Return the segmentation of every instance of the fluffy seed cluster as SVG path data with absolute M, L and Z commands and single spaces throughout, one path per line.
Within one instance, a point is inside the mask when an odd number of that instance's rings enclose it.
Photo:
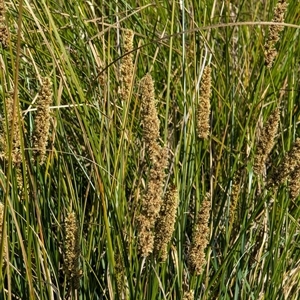
M 124 41 L 123 46 L 124 50 L 124 54 L 126 54 L 122 59 L 120 73 L 121 71 L 121 84 L 120 95 L 122 100 L 124 101 L 128 101 L 131 93 L 132 81 L 134 71 L 133 60 L 133 53 L 131 52 L 133 49 L 133 40 L 134 36 L 133 31 L 129 30 L 126 30 L 124 36 Z
M 177 188 L 173 185 L 169 186 L 161 207 L 160 213 L 156 223 L 155 232 L 154 250 L 157 255 L 160 254 L 161 261 L 165 261 L 168 255 L 167 248 L 173 234 L 176 217 L 176 213 L 178 205 L 178 195 Z
M 275 48 L 275 44 L 279 41 L 280 37 L 280 33 L 283 29 L 284 27 L 279 23 L 283 23 L 286 10 L 288 5 L 287 1 L 283 0 L 279 0 L 274 10 L 274 17 L 272 21 L 280 24 L 271 25 L 269 29 L 268 36 L 267 40 L 264 46 L 265 63 L 267 67 L 267 68 L 271 68 L 275 59 L 277 55 L 277 52 Z
M 3 260 L 6 261 L 7 249 L 7 241 L 5 233 L 3 231 L 4 213 L 4 206 L 2 202 L 0 202 L 0 243 L 3 242 Z
M 149 154 L 150 160 L 155 162 L 157 158 L 157 154 L 159 153 L 160 149 L 160 145 L 158 144 L 158 140 L 160 135 L 159 130 L 160 124 L 156 107 L 156 102 L 154 90 L 154 85 L 152 77 L 150 74 L 146 74 L 141 81 L 140 85 L 141 89 L 141 97 L 142 117 L 143 135 L 143 139 L 145 144 L 146 152 Z
M 297 166 L 293 172 L 292 172 L 290 176 L 289 189 L 290 195 L 292 199 L 294 199 L 298 197 L 300 193 L 300 165 L 297 165 Z
M 210 124 L 210 110 L 211 104 L 210 106 L 211 86 L 211 68 L 207 66 L 204 70 L 201 81 L 200 90 L 200 94 L 198 106 L 197 111 L 197 134 L 199 138 L 207 139 L 209 134 Z
M 300 168 L 300 138 L 297 138 L 291 150 L 287 153 L 278 167 L 276 168 L 271 177 L 268 181 L 268 187 L 273 186 L 277 187 L 281 184 L 287 179 L 291 179 L 292 175 L 294 177 L 297 173 Z
M 202 206 L 198 214 L 198 217 L 193 229 L 192 243 L 189 251 L 188 258 L 188 265 L 190 272 L 197 274 L 195 275 L 201 275 L 203 268 L 206 263 L 205 254 L 205 250 L 207 246 L 208 242 L 209 234 L 210 231 L 208 225 L 210 215 L 211 205 L 209 198 L 209 195 L 207 195 L 205 200 L 203 201 Z
M 149 254 L 153 252 L 154 244 L 154 230 L 156 221 L 160 212 L 161 207 L 162 203 L 162 195 L 165 178 L 165 171 L 167 164 L 168 158 L 166 149 L 161 149 L 161 155 L 157 157 L 157 162 L 154 163 L 151 169 L 147 186 L 142 201 L 142 205 L 139 217 L 138 216 L 139 226 L 139 247 L 141 255 L 145 257 L 149 256 Z
M 116 284 L 118 292 L 119 298 L 121 299 L 125 299 L 124 295 L 125 293 L 125 281 L 126 279 L 124 269 L 124 265 L 122 259 L 121 254 L 115 252 L 115 272 Z
M 162 195 L 165 178 L 165 171 L 168 161 L 168 152 L 166 148 L 162 148 L 159 144 L 159 121 L 156 106 L 154 92 L 154 86 L 152 78 L 150 74 L 147 74 L 141 81 L 141 95 L 143 138 L 145 145 L 146 152 L 149 156 L 150 164 L 150 172 L 145 192 L 143 196 L 141 210 L 138 219 L 138 237 L 139 249 L 142 256 L 146 257 L 153 252 L 154 242 L 154 230 L 156 221 L 159 214 L 162 203 Z
M 6 25 L 5 14 L 5 2 L 2 0 L 0 0 L 0 41 L 3 47 L 7 47 L 8 43 L 8 29 Z
M 184 293 L 183 298 L 181 299 L 186 300 L 194 300 L 194 290 L 190 290 L 190 291 Z
M 279 108 L 276 108 L 272 113 L 269 118 L 266 124 L 263 128 L 259 141 L 256 151 L 256 155 L 255 156 L 253 169 L 254 171 L 257 175 L 261 175 L 264 173 L 265 165 L 267 159 L 275 143 L 275 137 L 277 133 L 280 117 L 280 112 Z
M 65 237 L 64 242 L 65 248 L 64 263 L 64 267 L 65 273 L 67 277 L 70 281 L 71 286 L 74 288 L 78 288 L 79 284 L 79 260 L 80 252 L 79 237 L 79 233 L 77 221 L 76 216 L 74 212 L 69 212 L 65 219 Z
M 52 88 L 50 79 L 46 77 L 42 80 L 42 85 L 37 101 L 37 112 L 34 120 L 35 122 L 35 127 L 33 135 L 33 141 L 34 153 L 36 157 L 39 157 L 39 163 L 42 164 L 44 163 L 46 156 L 46 148 L 48 143 L 48 139 L 50 126 L 50 106 L 52 103 Z
M 15 166 L 19 165 L 22 161 L 21 148 L 20 150 L 21 145 L 20 126 L 19 122 L 20 110 L 18 105 L 15 110 L 15 115 L 13 109 L 14 101 L 12 95 L 6 99 L 6 109 L 7 125 L 3 117 L 3 125 L 4 133 L 1 139 L 1 143 L 3 151 L 2 154 L 7 161 L 9 157 L 9 142 L 12 138 L 12 161 Z M 13 122 L 14 122 L 14 126 L 12 127 Z

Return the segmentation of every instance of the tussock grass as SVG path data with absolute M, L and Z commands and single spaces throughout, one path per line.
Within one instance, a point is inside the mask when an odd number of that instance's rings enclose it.
M 300 258 L 299 245 L 298 161 L 293 161 L 293 169 L 283 178 L 274 178 L 299 137 L 299 24 L 300 1 L 289 1 L 282 24 L 275 24 L 274 11 L 277 1 L 160 1 L 125 1 L 97 3 L 93 1 L 25 1 L 0 2 L 1 146 L 0 192 L 1 196 L 0 265 L 0 299 L 237 299 L 298 299 L 300 294 L 298 275 Z M 145 142 L 142 105 L 143 93 L 140 82 L 147 73 L 152 76 L 158 122 L 158 136 L 155 141 L 158 148 L 168 152 L 164 182 L 159 185 L 162 190 L 162 204 L 172 187 L 176 187 L 177 210 L 176 217 L 172 214 L 172 236 L 158 256 L 158 250 L 143 256 L 139 249 L 139 225 L 144 196 L 153 170 L 161 161 L 150 155 Z M 204 263 L 197 273 L 189 268 L 189 252 L 193 246 L 193 237 L 204 203 L 208 199 L 211 207 L 209 215 L 202 216 L 208 224 L 205 235 L 208 239 L 207 247 L 201 243 Z M 211 68 L 209 125 L 204 139 L 198 139 L 198 101 L 202 96 L 201 81 L 206 67 Z M 276 54 L 269 67 L 265 66 L 265 50 L 270 26 L 279 26 L 281 31 L 272 47 Z M 46 82 L 51 91 L 45 93 L 47 118 L 40 117 L 42 96 Z M 262 132 L 267 144 L 267 132 L 272 132 L 271 146 L 262 151 L 259 141 Z M 152 217 L 151 233 L 155 234 L 155 221 L 169 214 L 159 211 Z M 278 128 L 266 128 L 274 111 Z M 255 168 L 258 155 L 264 157 L 258 173 Z M 37 143 L 36 132 L 42 133 L 43 148 Z M 70 222 L 70 213 L 76 230 L 66 231 Z

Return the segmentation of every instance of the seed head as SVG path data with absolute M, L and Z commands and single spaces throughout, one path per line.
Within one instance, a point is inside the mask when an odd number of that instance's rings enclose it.
M 290 195 L 292 199 L 296 199 L 299 196 L 300 192 L 300 165 L 298 164 L 293 172 L 292 172 L 290 176 L 289 189 Z
M 48 143 L 48 139 L 50 126 L 50 106 L 52 103 L 52 91 L 51 82 L 49 78 L 44 78 L 42 82 L 42 86 L 37 100 L 37 112 L 34 120 L 35 122 L 35 126 L 33 136 L 33 142 L 34 152 L 35 156 L 40 158 L 39 163 L 42 164 L 44 163 L 46 155 L 46 148 Z
M 275 143 L 275 137 L 277 133 L 280 117 L 280 113 L 279 108 L 276 108 L 272 113 L 262 131 L 256 151 L 253 168 L 255 173 L 258 175 L 262 175 L 264 171 L 266 161 Z
M 165 170 L 167 166 L 168 159 L 167 150 L 163 148 L 160 148 L 160 155 L 156 157 L 156 161 L 151 163 L 153 164 L 150 170 L 149 179 L 147 185 L 146 190 L 143 196 L 141 210 L 138 219 L 139 227 L 138 225 L 139 245 L 140 253 L 145 257 L 149 256 L 149 254 L 153 252 L 154 244 L 154 227 L 160 211 L 162 203 L 162 195 L 165 178 Z
M 202 77 L 201 81 L 200 90 L 200 94 L 197 112 L 197 133 L 199 138 L 207 139 L 209 134 L 210 124 L 210 110 L 211 104 L 210 106 L 211 86 L 211 68 L 209 67 L 205 67 Z
M 156 222 L 155 230 L 155 234 L 154 249 L 157 255 L 160 253 L 160 260 L 165 261 L 168 255 L 167 248 L 173 234 L 176 216 L 176 213 L 178 205 L 178 198 L 176 186 L 172 185 L 168 188 L 158 218 Z
M 271 177 L 268 181 L 268 187 L 274 186 L 277 187 L 281 184 L 287 179 L 289 179 L 289 178 L 299 165 L 300 157 L 300 138 L 297 138 L 291 150 L 287 153 L 278 167 L 276 168 Z
M 5 4 L 4 0 L 0 0 L 0 43 L 1 43 L 3 47 L 7 47 L 8 43 L 8 29 L 6 24 L 5 13 Z
M 133 40 L 134 36 L 133 31 L 129 30 L 126 30 L 124 36 L 124 41 L 123 45 L 124 49 L 124 54 L 126 54 L 122 59 L 120 72 L 121 70 L 121 87 L 120 92 L 121 100 L 126 101 L 130 100 L 129 98 L 131 94 L 132 82 L 133 77 L 134 73 L 133 58 L 133 52 L 132 54 L 133 46 Z
M 79 285 L 79 260 L 80 252 L 79 237 L 79 233 L 77 221 L 76 216 L 74 212 L 69 212 L 66 217 L 65 222 L 65 246 L 64 267 L 65 273 L 67 277 L 71 282 L 73 288 L 77 289 Z
M 154 91 L 154 85 L 152 77 L 149 73 L 141 80 L 140 86 L 141 92 L 141 101 L 142 117 L 143 135 L 143 139 L 145 143 L 146 152 L 148 153 L 151 161 L 156 161 L 157 155 L 160 151 L 160 147 L 158 143 L 159 137 L 160 136 L 159 129 L 160 123 L 158 117 L 158 113 L 156 107 L 156 103 Z
M 20 116 L 20 107 L 18 104 L 13 114 L 14 106 L 14 101 L 12 96 L 9 96 L 6 100 L 6 111 L 7 125 L 4 117 L 3 120 L 3 127 L 4 131 L 1 137 L 1 143 L 3 152 L 2 155 L 7 161 L 9 158 L 9 142 L 12 138 L 12 161 L 15 166 L 19 165 L 22 161 L 21 148 L 21 143 L 20 126 L 19 122 Z M 13 122 L 15 124 L 12 126 Z
M 209 234 L 210 231 L 208 225 L 210 214 L 211 204 L 209 199 L 209 195 L 207 195 L 205 200 L 203 201 L 202 206 L 198 214 L 198 218 L 193 229 L 192 243 L 189 251 L 188 262 L 188 266 L 191 273 L 194 273 L 199 276 L 202 272 L 203 268 L 206 263 L 205 254 L 205 250 L 207 246 L 208 242 Z
M 194 300 L 194 290 L 190 290 L 190 291 L 184 293 L 183 298 L 183 300 Z
M 267 67 L 267 68 L 271 68 L 273 64 L 273 62 L 277 55 L 277 52 L 275 48 L 275 44 L 279 41 L 280 37 L 280 33 L 283 29 L 284 28 L 280 23 L 284 22 L 284 16 L 288 6 L 287 1 L 283 0 L 279 0 L 274 10 L 274 17 L 272 21 L 278 23 L 279 23 L 279 24 L 272 25 L 269 27 L 269 31 L 268 35 L 267 40 L 264 46 L 265 63 Z

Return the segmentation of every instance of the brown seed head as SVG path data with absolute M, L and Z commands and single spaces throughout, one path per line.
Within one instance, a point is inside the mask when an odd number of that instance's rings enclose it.
M 159 122 L 154 92 L 154 84 L 151 75 L 147 74 L 141 81 L 140 85 L 141 91 L 141 99 L 143 134 L 143 138 L 145 145 L 145 149 L 150 161 L 150 172 L 146 190 L 143 196 L 141 210 L 138 219 L 138 238 L 140 253 L 145 257 L 152 253 L 154 244 L 154 231 L 155 223 L 161 208 L 162 202 L 162 195 L 165 177 L 165 172 L 168 162 L 168 152 L 166 148 L 162 148 L 159 143 Z
M 8 43 L 8 29 L 6 24 L 5 15 L 5 4 L 4 0 L 0 0 L 0 43 L 1 43 L 3 47 L 7 47 Z
M 280 117 L 280 112 L 279 108 L 276 108 L 272 113 L 262 131 L 256 151 L 253 168 L 255 173 L 258 175 L 262 175 L 264 171 L 266 161 L 275 143 L 275 137 L 277 133 Z
M 190 290 L 190 291 L 184 293 L 183 298 L 183 300 L 194 300 L 194 290 Z
M 268 181 L 268 187 L 273 186 L 277 187 L 285 181 L 296 169 L 299 164 L 300 158 L 300 138 L 297 138 L 291 150 L 287 153 L 278 167 L 276 168 L 271 177 Z
M 292 172 L 290 176 L 289 189 L 290 195 L 292 199 L 296 199 L 299 196 L 300 192 L 300 163 L 298 163 L 294 171 Z
M 172 184 L 168 189 L 165 196 L 158 218 L 156 222 L 155 231 L 155 235 L 154 248 L 156 255 L 160 255 L 160 259 L 164 262 L 167 258 L 168 254 L 167 250 L 168 244 L 171 240 L 173 234 L 176 216 L 176 213 L 178 205 L 178 193 L 176 187 Z
M 148 153 L 151 161 L 156 161 L 157 153 L 160 151 L 160 147 L 158 143 L 159 135 L 160 137 L 159 128 L 160 124 L 156 107 L 156 103 L 154 91 L 154 85 L 152 77 L 149 73 L 141 80 L 140 86 L 141 90 L 141 101 L 142 117 L 143 135 L 143 139 L 145 143 L 146 152 Z
M 272 21 L 278 23 L 279 23 L 279 24 L 272 25 L 270 26 L 267 40 L 264 46 L 265 62 L 267 67 L 271 69 L 273 62 L 277 55 L 277 52 L 275 48 L 275 44 L 279 41 L 280 37 L 280 33 L 283 29 L 284 28 L 280 23 L 284 22 L 284 16 L 288 6 L 287 1 L 283 0 L 279 0 L 274 10 L 274 17 Z
M 65 244 L 64 267 L 65 273 L 68 279 L 71 280 L 71 283 L 74 288 L 77 288 L 79 284 L 79 260 L 80 252 L 79 237 L 79 233 L 77 221 L 76 216 L 74 212 L 69 212 L 66 217 L 65 222 L 65 238 L 64 240 Z
M 20 118 L 20 107 L 21 106 L 17 105 L 14 115 L 13 112 L 13 103 L 14 101 L 12 95 L 6 99 L 6 106 L 7 126 L 5 118 L 3 118 L 3 124 L 4 132 L 1 138 L 1 143 L 3 151 L 2 155 L 7 161 L 9 157 L 9 143 L 12 138 L 12 161 L 15 166 L 21 163 L 22 161 L 21 148 L 20 150 L 21 145 L 20 124 L 19 125 Z M 14 124 L 12 128 L 13 121 Z
M 197 112 L 197 133 L 199 138 L 207 139 L 209 134 L 210 124 L 209 125 L 210 117 L 210 110 L 211 82 L 211 68 L 209 67 L 205 67 L 202 77 L 201 81 L 200 90 L 200 94 Z
M 131 94 L 132 82 L 134 72 L 133 59 L 133 52 L 132 54 L 133 46 L 133 40 L 134 36 L 133 31 L 129 30 L 126 30 L 124 36 L 124 41 L 123 45 L 124 49 L 124 54 L 126 54 L 122 59 L 120 72 L 121 70 L 121 87 L 120 92 L 121 100 L 126 101 L 130 100 L 129 98 Z
M 202 202 L 202 206 L 198 214 L 198 218 L 193 229 L 192 243 L 189 252 L 188 265 L 190 272 L 194 273 L 199 276 L 202 272 L 203 268 L 206 263 L 205 254 L 205 250 L 207 246 L 208 242 L 209 234 L 210 231 L 208 225 L 210 215 L 211 205 L 209 198 L 209 195 L 207 195 L 205 200 Z
M 124 265 L 121 254 L 116 252 L 115 251 L 114 257 L 115 255 L 115 274 L 117 290 L 118 290 L 119 299 L 125 299 L 126 286 L 125 283 L 126 280 L 125 271 Z
M 140 213 L 138 217 L 138 236 L 140 253 L 145 257 L 152 253 L 154 245 L 154 231 L 155 223 L 159 214 L 161 208 L 162 202 L 162 195 L 165 178 L 165 170 L 167 166 L 168 160 L 168 154 L 166 149 L 160 147 L 159 153 L 161 154 L 156 156 L 156 160 L 153 164 L 150 170 L 150 174 L 145 193 L 144 193 L 142 201 L 142 205 Z
M 40 158 L 39 163 L 42 164 L 44 163 L 46 155 L 46 148 L 48 143 L 48 139 L 50 126 L 50 106 L 52 103 L 52 91 L 51 82 L 49 78 L 44 78 L 43 80 L 41 89 L 36 104 L 37 108 L 37 112 L 34 120 L 35 122 L 35 126 L 33 136 L 33 140 L 34 152 L 35 156 Z

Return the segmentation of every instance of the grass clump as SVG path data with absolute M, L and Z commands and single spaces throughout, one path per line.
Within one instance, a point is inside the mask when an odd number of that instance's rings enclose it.
M 0 218 L 0 246 L 1 250 L 0 299 L 123 299 L 142 300 L 165 299 L 298 299 L 300 294 L 298 279 L 300 255 L 299 248 L 299 132 L 300 107 L 297 101 L 299 94 L 299 1 L 223 1 L 138 1 L 103 2 L 100 6 L 92 1 L 46 1 L 26 1 L 8 1 L 0 3 L 0 93 L 1 97 Z

